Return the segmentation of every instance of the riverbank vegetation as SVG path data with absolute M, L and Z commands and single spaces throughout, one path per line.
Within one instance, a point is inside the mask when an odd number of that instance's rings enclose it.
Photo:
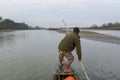
M 30 26 L 24 22 L 21 23 L 13 21 L 14 20 L 8 19 L 3 19 L 1 16 L 0 18 L 0 30 L 28 30 L 41 29 L 45 29 L 45 28 L 37 26 L 35 27 Z
M 66 29 L 62 27 L 56 28 L 46 28 L 37 26 L 35 27 L 30 26 L 24 22 L 20 23 L 14 21 L 10 19 L 3 19 L 1 16 L 0 18 L 0 30 L 12 30 L 10 29 L 15 30 L 24 30 L 28 29 L 32 30 L 37 29 L 41 29 L 54 30 L 59 30 L 63 29 L 61 30 Z M 99 29 L 104 30 L 120 30 L 120 23 L 118 22 L 114 22 L 116 23 L 106 23 L 100 26 L 99 26 L 95 24 L 94 24 L 90 27 L 86 27 L 80 29 L 94 29 L 98 30 L 96 29 L 101 30 Z M 74 27 L 69 27 L 69 29 L 72 29 Z
M 83 28 L 79 27 L 81 29 L 89 29 L 102 30 L 120 30 L 120 23 L 118 22 L 114 22 L 116 23 L 107 23 L 100 26 L 99 26 L 95 24 L 91 25 L 93 26 L 87 27 L 81 27 Z M 62 30 L 62 31 L 67 29 L 64 27 L 60 27 L 58 28 L 48 28 L 48 30 Z M 68 27 L 68 29 L 73 29 L 73 27 Z
M 23 22 L 21 23 L 16 22 L 10 19 L 2 19 L 2 17 L 0 17 L 0 29 L 31 29 L 31 27 L 27 24 Z
M 110 23 L 104 24 L 100 26 L 96 25 L 97 24 L 93 24 L 91 27 L 85 28 L 82 29 L 96 29 L 109 30 L 120 30 L 120 23 L 118 22 L 114 22 L 116 23 Z

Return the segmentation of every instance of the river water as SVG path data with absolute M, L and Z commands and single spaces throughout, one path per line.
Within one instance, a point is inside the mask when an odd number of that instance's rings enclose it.
M 19 31 L 14 31 L 4 32 L 0 32 L 0 80 L 51 80 L 51 78 L 55 71 L 55 69 L 58 63 L 58 56 L 57 47 L 60 41 L 64 36 L 64 34 L 61 34 L 53 31 L 37 30 L 23 30 Z M 109 43 L 102 42 L 89 40 L 81 38 L 82 53 L 83 57 L 83 62 L 86 68 L 88 74 L 91 80 L 120 80 L 120 63 L 119 65 L 120 57 L 120 45 Z M 74 50 L 73 53 L 74 57 L 75 55 L 75 59 L 72 65 L 73 67 L 79 74 L 82 78 L 85 78 L 82 71 L 81 67 L 78 60 Z

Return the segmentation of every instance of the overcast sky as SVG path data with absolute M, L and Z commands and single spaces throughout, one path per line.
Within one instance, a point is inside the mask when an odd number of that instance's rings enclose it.
M 120 0 L 0 0 L 0 16 L 4 18 L 8 18 L 18 22 L 24 22 L 32 26 L 49 27 L 62 27 L 64 26 L 62 22 L 63 18 L 68 26 L 72 26 L 87 27 L 92 25 L 93 24 L 102 25 L 103 23 L 114 22 L 120 21 Z

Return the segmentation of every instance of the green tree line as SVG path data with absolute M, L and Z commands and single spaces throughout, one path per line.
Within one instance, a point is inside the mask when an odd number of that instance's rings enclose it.
M 94 24 L 90 27 L 88 28 L 91 29 L 100 29 L 113 30 L 120 30 L 120 23 L 118 22 L 114 22 L 116 23 L 110 23 L 104 24 L 100 26 L 99 26 L 95 24 Z
M 25 22 L 21 23 L 18 23 L 12 20 L 8 19 L 2 19 L 2 17 L 0 17 L 0 29 L 30 29 L 30 26 L 24 23 Z

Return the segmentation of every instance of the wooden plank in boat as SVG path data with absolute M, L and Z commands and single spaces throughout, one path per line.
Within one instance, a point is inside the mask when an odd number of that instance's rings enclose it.
M 56 69 L 58 69 L 56 73 L 54 74 L 57 75 L 75 75 L 76 74 L 74 70 L 70 67 L 71 72 L 67 73 L 64 73 L 64 71 L 66 64 L 64 63 L 62 67 L 57 66 L 59 67 Z
M 76 75 L 76 73 L 55 73 L 55 75 Z
M 63 66 L 61 67 L 58 66 L 54 75 L 53 74 L 53 79 L 51 80 L 63 80 L 67 77 L 69 76 L 73 76 L 75 79 L 76 80 L 82 80 L 78 74 L 76 73 L 72 67 L 70 67 L 71 71 L 70 73 L 64 73 L 64 69 L 66 65 L 67 64 L 63 64 Z

